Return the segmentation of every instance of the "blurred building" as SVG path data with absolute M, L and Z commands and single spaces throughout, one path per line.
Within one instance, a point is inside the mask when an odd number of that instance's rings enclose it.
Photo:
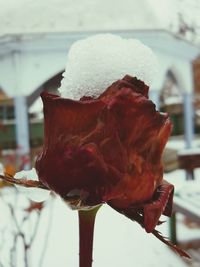
M 170 112 L 175 125 L 173 134 L 181 134 L 185 133 L 187 146 L 191 146 L 191 143 L 195 129 L 193 98 L 194 89 L 193 82 L 193 71 L 191 63 L 200 53 L 195 32 L 195 20 L 198 16 L 199 7 L 196 1 L 165 1 L 149 0 L 138 1 L 134 0 L 118 1 L 108 0 L 84 1 L 58 0 L 51 0 L 38 2 L 19 0 L 11 6 L 3 1 L 4 9 L 0 10 L 1 19 L 0 30 L 0 85 L 3 91 L 10 97 L 25 96 L 31 122 L 29 127 L 31 147 L 36 147 L 42 144 L 42 118 L 41 113 L 42 107 L 38 99 L 40 93 L 44 90 L 53 90 L 58 88 L 65 65 L 68 50 L 72 43 L 77 40 L 93 34 L 104 32 L 115 33 L 128 38 L 137 38 L 152 48 L 158 58 L 160 66 L 159 72 L 150 90 L 150 96 L 158 108 Z M 0 105 L 5 109 L 11 110 L 7 114 L 12 117 L 13 113 L 12 99 L 7 100 L 7 106 L 1 101 Z M 16 147 L 12 142 L 8 145 L 3 144 L 2 148 Z M 13 135 L 14 123 L 11 127 Z M 189 16 L 192 11 L 193 16 Z M 3 137 L 8 138 L 9 135 Z

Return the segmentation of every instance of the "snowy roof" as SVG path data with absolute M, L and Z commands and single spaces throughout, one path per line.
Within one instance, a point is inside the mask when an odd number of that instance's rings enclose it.
M 191 25 L 197 25 L 199 20 L 198 15 L 200 8 L 200 0 L 143 0 L 139 1 L 135 0 L 126 0 L 122 1 L 108 0 L 49 0 L 6 0 L 8 1 L 0 0 L 0 16 L 1 20 L 0 27 L 0 35 L 22 33 L 57 32 L 102 30 L 131 29 L 170 29 L 177 33 L 178 26 L 181 22 L 184 26 L 184 23 Z

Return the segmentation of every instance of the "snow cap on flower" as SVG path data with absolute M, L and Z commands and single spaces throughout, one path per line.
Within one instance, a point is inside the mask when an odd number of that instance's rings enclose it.
M 63 79 L 61 83 L 61 87 L 59 89 L 61 96 L 73 99 L 79 99 L 83 96 L 92 96 L 97 97 L 109 86 L 115 81 L 122 78 L 127 74 L 137 78 L 145 82 L 149 86 L 150 86 L 157 71 L 158 64 L 155 56 L 151 49 L 136 39 L 126 39 L 114 34 L 98 34 L 75 42 L 69 51 L 66 65 L 66 69 L 63 75 Z
M 36 188 L 28 188 L 21 186 L 17 186 L 16 184 L 17 189 L 22 193 L 26 195 L 30 200 L 37 202 L 41 202 L 47 200 L 49 196 L 50 192 L 50 191 L 44 189 Z M 22 179 L 29 180 L 37 181 L 39 180 L 35 168 L 31 168 L 33 169 L 26 171 L 24 170 L 16 173 L 14 177 L 14 178 L 18 179 Z

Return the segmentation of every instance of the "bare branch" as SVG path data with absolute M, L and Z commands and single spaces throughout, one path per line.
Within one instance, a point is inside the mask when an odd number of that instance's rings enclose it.
M 22 239 L 24 250 L 24 261 L 25 267 L 28 267 L 29 266 L 28 261 L 28 252 L 30 248 L 29 245 L 28 246 L 25 239 L 25 235 L 26 234 L 22 233 L 20 235 Z
M 8 205 L 8 206 L 10 210 L 12 218 L 18 231 L 18 233 L 21 233 L 20 227 L 18 223 L 17 219 L 15 215 L 14 208 L 9 202 Z
M 14 207 L 10 204 L 8 204 L 13 221 L 16 227 L 17 232 L 16 233 L 14 237 L 13 244 L 13 245 L 10 252 L 10 263 L 12 267 L 16 266 L 15 265 L 16 249 L 19 238 L 21 238 L 23 244 L 24 254 L 24 263 L 25 267 L 29 267 L 29 261 L 28 254 L 31 248 L 31 246 L 36 236 L 39 225 L 40 220 L 40 216 L 41 212 L 38 212 L 38 215 L 36 223 L 31 238 L 29 242 L 26 241 L 26 236 L 24 231 L 23 230 L 23 226 L 26 221 L 30 218 L 30 214 L 32 214 L 29 212 L 24 216 L 21 223 L 19 225 L 17 218 L 15 214 Z
M 51 206 L 49 208 L 49 212 L 48 217 L 49 215 L 48 222 L 48 223 L 46 231 L 44 238 L 44 242 L 42 251 L 40 255 L 40 258 L 38 266 L 41 267 L 43 266 L 43 264 L 45 256 L 46 251 L 49 238 L 49 233 L 52 226 L 53 219 L 54 203 L 54 199 L 51 199 Z
M 152 234 L 156 237 L 161 241 L 167 245 L 178 254 L 183 257 L 190 258 L 188 259 L 192 258 L 184 251 L 171 242 L 168 238 L 162 236 L 160 232 L 154 229 L 152 232 Z
M 38 212 L 37 215 L 37 220 L 35 224 L 34 231 L 33 232 L 30 240 L 28 245 L 30 248 L 32 244 L 35 239 L 36 235 L 38 231 L 40 220 L 41 215 L 40 217 L 41 213 L 42 212 Z
M 20 235 L 21 234 L 17 233 L 14 235 L 13 244 L 10 250 L 10 265 L 11 267 L 15 267 L 16 263 L 16 248 L 18 239 Z
M 29 188 L 39 188 L 49 190 L 48 188 L 39 181 L 30 180 L 22 179 L 17 179 L 12 176 L 8 174 L 4 174 L 6 175 L 0 175 L 0 179 L 2 179 L 2 180 L 12 184 L 23 186 Z

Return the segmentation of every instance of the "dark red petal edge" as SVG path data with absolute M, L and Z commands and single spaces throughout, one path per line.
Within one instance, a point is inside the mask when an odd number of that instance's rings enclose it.
M 175 245 L 167 238 L 162 236 L 160 232 L 155 229 L 156 225 L 159 225 L 163 222 L 159 221 L 161 214 L 168 216 L 172 215 L 171 214 L 172 208 L 173 190 L 174 190 L 173 185 L 172 185 L 164 181 L 157 189 L 153 197 L 153 201 L 142 206 L 132 207 L 126 209 L 122 209 L 117 207 L 110 203 L 108 203 L 111 207 L 120 213 L 124 215 L 130 219 L 137 222 L 149 233 L 151 233 L 161 241 L 167 245 L 171 248 L 177 253 L 181 256 L 189 258 L 191 257 L 181 249 Z
M 138 79 L 136 78 L 138 77 L 134 77 L 127 75 L 122 79 L 118 80 L 109 86 L 98 98 L 99 99 L 100 99 L 106 96 L 112 96 L 113 94 L 115 95 L 117 91 L 121 90 L 123 88 L 128 88 L 132 90 L 132 92 L 138 93 L 141 94 L 147 98 L 148 98 L 148 96 L 149 86 L 148 86 L 142 81 Z
M 162 242 L 169 246 L 170 248 L 182 257 L 191 258 L 187 253 L 178 247 L 174 244 L 167 238 L 163 236 L 162 235 L 160 232 L 155 229 L 151 232 L 151 233 Z M 140 213 L 136 211 L 130 210 L 124 210 L 117 208 L 112 205 L 111 205 L 108 203 L 111 207 L 120 213 L 124 215 L 130 219 L 137 222 L 138 223 L 144 228 L 144 221 L 143 214 Z M 163 222 L 158 221 L 158 225 L 159 225 Z
M 152 201 L 144 205 L 143 206 L 143 213 L 142 211 L 144 218 L 144 227 L 147 232 L 152 232 L 158 223 L 160 216 L 163 214 L 167 216 L 171 216 L 172 212 L 173 195 L 174 191 L 174 185 L 170 184 L 165 181 L 163 181 L 161 185 L 157 188 L 154 194 L 153 199 Z

